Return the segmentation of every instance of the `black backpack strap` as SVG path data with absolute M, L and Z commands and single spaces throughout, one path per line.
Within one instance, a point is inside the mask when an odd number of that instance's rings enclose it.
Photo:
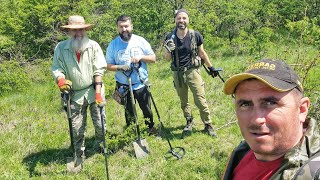
M 196 42 L 195 31 L 193 29 L 189 29 L 189 34 L 191 42 L 192 57 L 192 61 L 194 61 L 195 57 L 198 56 L 198 47 Z M 193 64 L 195 63 L 193 62 L 192 62 Z
M 198 68 L 202 66 L 204 64 L 204 60 L 202 59 L 201 58 L 198 53 L 198 44 L 197 46 L 195 31 L 193 29 L 189 29 L 189 34 L 191 42 L 190 45 L 191 43 L 192 57 L 192 64 L 194 68 Z
M 178 87 L 181 87 L 182 85 L 182 74 L 179 70 L 179 58 L 177 44 L 176 29 L 176 27 L 170 35 L 170 39 L 173 39 L 174 43 L 176 46 L 175 50 L 173 51 L 175 52 L 171 52 L 171 55 L 175 57 L 176 58 L 172 58 L 172 62 L 171 69 L 173 70 L 175 67 L 177 72 L 176 72 L 178 76 Z M 173 65 L 175 66 L 172 66 Z
M 298 176 L 302 175 L 306 173 L 310 173 L 311 176 L 313 180 L 318 180 L 320 176 L 320 151 L 315 154 L 307 161 L 300 167 L 293 178 L 293 180 L 296 180 Z

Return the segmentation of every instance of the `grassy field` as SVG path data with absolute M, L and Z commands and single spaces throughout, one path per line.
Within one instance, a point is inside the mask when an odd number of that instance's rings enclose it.
M 173 87 L 171 71 L 169 69 L 169 62 L 164 62 L 159 54 L 158 62 L 149 66 L 151 90 L 160 114 L 161 120 L 166 128 L 161 130 L 161 137 L 147 136 L 146 127 L 142 126 L 143 137 L 147 140 L 151 152 L 148 157 L 136 160 L 132 143 L 136 137 L 131 128 L 125 129 L 124 109 L 109 97 L 114 85 L 113 73 L 109 72 L 104 77 L 107 90 L 107 134 L 109 173 L 111 179 L 220 179 L 228 157 L 231 151 L 242 139 L 237 123 L 232 102 L 232 98 L 223 94 L 223 82 L 217 78 L 211 79 L 202 68 L 203 77 L 206 83 L 206 95 L 211 113 L 212 120 L 218 134 L 218 138 L 213 138 L 201 132 L 204 127 L 191 97 L 195 125 L 192 135 L 184 138 L 180 136 L 185 123 L 177 96 Z M 83 171 L 77 174 L 66 173 L 66 157 L 71 156 L 67 117 L 61 106 L 59 92 L 52 78 L 48 78 L 50 62 L 46 64 L 47 69 L 39 71 L 44 71 L 45 77 L 34 74 L 35 82 L 27 92 L 11 94 L 1 98 L 0 105 L 0 179 L 105 179 L 105 169 L 104 158 L 102 154 L 91 153 L 94 136 L 94 131 L 90 116 L 88 118 L 88 125 L 86 137 L 86 144 L 88 152 Z M 280 48 L 270 48 L 265 57 L 283 59 L 294 66 L 301 76 L 307 75 L 304 79 L 304 83 L 307 88 L 305 93 L 311 97 L 314 107 L 319 107 L 315 102 L 319 103 L 318 98 L 320 91 L 318 80 L 320 73 L 318 52 L 312 48 L 289 48 L 284 46 Z M 255 56 L 226 56 L 217 52 L 209 52 L 211 59 L 215 67 L 220 67 L 224 69 L 222 75 L 225 79 L 236 73 L 241 72 L 247 65 L 256 60 Z M 165 137 L 168 137 L 173 147 L 179 146 L 185 148 L 186 154 L 183 159 L 166 158 L 169 147 Z M 316 64 L 306 73 L 305 69 L 309 63 L 316 59 Z M 144 124 L 140 109 L 138 109 L 138 117 L 140 124 Z M 160 129 L 160 124 L 155 113 L 156 128 Z M 38 72 L 35 70 L 30 73 Z

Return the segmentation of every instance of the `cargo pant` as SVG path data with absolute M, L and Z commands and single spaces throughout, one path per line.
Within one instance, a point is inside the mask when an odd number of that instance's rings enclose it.
M 204 88 L 205 84 L 200 74 L 200 69 L 196 68 L 191 68 L 191 69 L 184 71 L 173 71 L 174 83 L 175 88 L 180 99 L 181 107 L 182 110 L 185 118 L 190 117 L 192 116 L 191 107 L 189 103 L 188 92 L 188 88 L 190 88 L 191 92 L 192 92 L 195 104 L 198 108 L 200 113 L 201 119 L 205 125 L 206 124 L 211 123 L 210 113 L 205 96 L 205 92 Z
M 99 107 L 97 106 L 95 102 L 88 104 L 88 102 L 85 98 L 83 105 L 80 105 L 73 101 L 71 101 L 71 111 L 72 127 L 74 140 L 74 144 L 77 156 L 80 157 L 84 153 L 85 147 L 84 142 L 85 144 L 85 135 L 87 124 L 87 110 L 89 106 L 90 113 L 93 123 L 95 130 L 95 146 L 99 146 L 103 141 L 103 136 L 101 120 L 100 111 Z M 105 108 L 103 108 L 103 116 L 105 116 Z

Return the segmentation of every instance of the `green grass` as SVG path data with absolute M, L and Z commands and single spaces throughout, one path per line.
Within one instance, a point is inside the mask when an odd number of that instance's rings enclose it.
M 109 97 L 114 85 L 113 72 L 107 72 L 104 78 L 107 88 L 107 128 L 108 134 L 107 142 L 109 149 L 108 153 L 109 173 L 111 179 L 220 179 L 228 157 L 232 149 L 239 143 L 242 138 L 237 125 L 231 97 L 223 95 L 223 83 L 217 78 L 213 79 L 202 70 L 203 77 L 206 84 L 206 95 L 211 113 L 212 120 L 218 134 L 218 138 L 212 138 L 200 131 L 204 128 L 199 116 L 199 113 L 190 96 L 195 122 L 194 130 L 191 136 L 181 138 L 182 129 L 185 123 L 177 95 L 173 87 L 172 76 L 169 66 L 169 62 L 164 61 L 159 54 L 157 63 L 149 65 L 151 90 L 165 128 L 162 130 L 161 139 L 153 136 L 147 136 L 140 109 L 138 107 L 138 117 L 143 134 L 149 145 L 151 152 L 148 157 L 141 159 L 135 159 L 132 142 L 136 137 L 131 128 L 125 129 L 124 109 Z M 65 113 L 62 109 L 58 89 L 51 78 L 37 76 L 28 91 L 21 93 L 13 93 L 1 98 L 0 105 L 0 179 L 105 179 L 105 173 L 104 157 L 100 154 L 88 154 L 84 164 L 84 170 L 77 174 L 66 173 L 66 157 L 73 156 L 69 147 L 70 142 L 69 138 L 67 118 Z M 290 49 L 284 46 L 280 48 L 270 49 L 264 57 L 285 59 L 289 63 L 294 64 L 300 75 L 303 75 L 302 67 L 316 57 L 318 52 L 310 47 Z M 224 69 L 222 76 L 226 79 L 232 75 L 241 71 L 251 62 L 255 60 L 254 56 L 236 56 L 226 57 L 216 53 L 210 53 L 211 59 L 215 67 L 220 67 Z M 315 93 L 320 93 L 318 79 L 320 70 L 318 60 L 316 65 L 310 71 L 304 82 L 308 87 L 305 92 L 314 100 L 318 99 Z M 184 147 L 186 151 L 184 159 L 165 158 L 169 147 L 165 137 L 169 138 L 173 147 Z M 94 138 L 94 129 L 89 115 L 86 139 L 87 150 L 92 150 L 92 145 Z M 161 128 L 154 111 L 156 127 Z M 45 63 L 47 67 L 51 63 Z

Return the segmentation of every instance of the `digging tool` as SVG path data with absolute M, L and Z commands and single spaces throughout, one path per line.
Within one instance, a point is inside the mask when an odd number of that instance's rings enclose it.
M 152 102 L 153 105 L 156 112 L 157 116 L 162 128 L 165 129 L 165 128 L 162 122 L 157 108 L 153 97 L 150 88 L 150 83 L 147 81 L 143 81 L 140 74 L 138 69 L 139 69 L 140 66 L 136 66 L 138 65 L 134 66 L 138 74 L 140 80 L 147 88 L 148 92 L 150 95 Z M 168 152 L 169 153 L 173 156 L 179 159 L 183 158 L 186 152 L 184 148 L 182 147 L 177 147 L 173 148 L 168 137 L 166 135 L 165 137 L 168 143 L 170 148 Z
M 98 107 L 99 105 L 100 113 L 101 121 L 103 136 L 103 140 L 104 156 L 105 160 L 106 172 L 106 176 L 107 180 L 109 180 L 108 166 L 107 155 L 107 149 L 105 135 L 105 126 L 106 122 L 103 115 L 103 108 L 104 104 L 99 104 Z
M 63 94 L 63 98 L 67 105 L 67 113 L 69 128 L 69 133 L 71 142 L 71 146 L 73 153 L 73 157 L 67 157 L 67 171 L 69 172 L 76 173 L 81 171 L 83 167 L 82 168 L 82 163 L 83 161 L 81 157 L 79 158 L 77 157 L 75 148 L 73 139 L 74 140 L 72 128 L 71 110 L 70 99 L 70 92 L 64 92 Z
M 221 76 L 219 72 L 220 71 L 224 71 L 220 68 L 218 68 L 214 70 L 218 73 L 218 76 L 224 84 L 224 82 L 225 82 L 223 78 Z M 203 64 L 203 66 L 207 73 L 209 74 L 210 71 L 209 71 L 207 67 Z M 214 79 L 214 75 L 210 75 L 213 77 Z
M 133 145 L 136 157 L 139 159 L 146 157 L 149 153 L 150 153 L 148 144 L 145 138 L 140 139 L 142 138 L 140 136 L 140 132 L 139 125 L 137 115 L 135 103 L 133 91 L 131 79 L 131 77 L 130 77 L 133 71 L 131 70 L 130 74 L 128 75 L 124 73 L 123 74 L 127 76 L 128 83 L 129 85 L 129 89 L 131 100 L 132 109 L 133 109 L 134 118 L 136 126 L 137 140 L 133 142 Z

